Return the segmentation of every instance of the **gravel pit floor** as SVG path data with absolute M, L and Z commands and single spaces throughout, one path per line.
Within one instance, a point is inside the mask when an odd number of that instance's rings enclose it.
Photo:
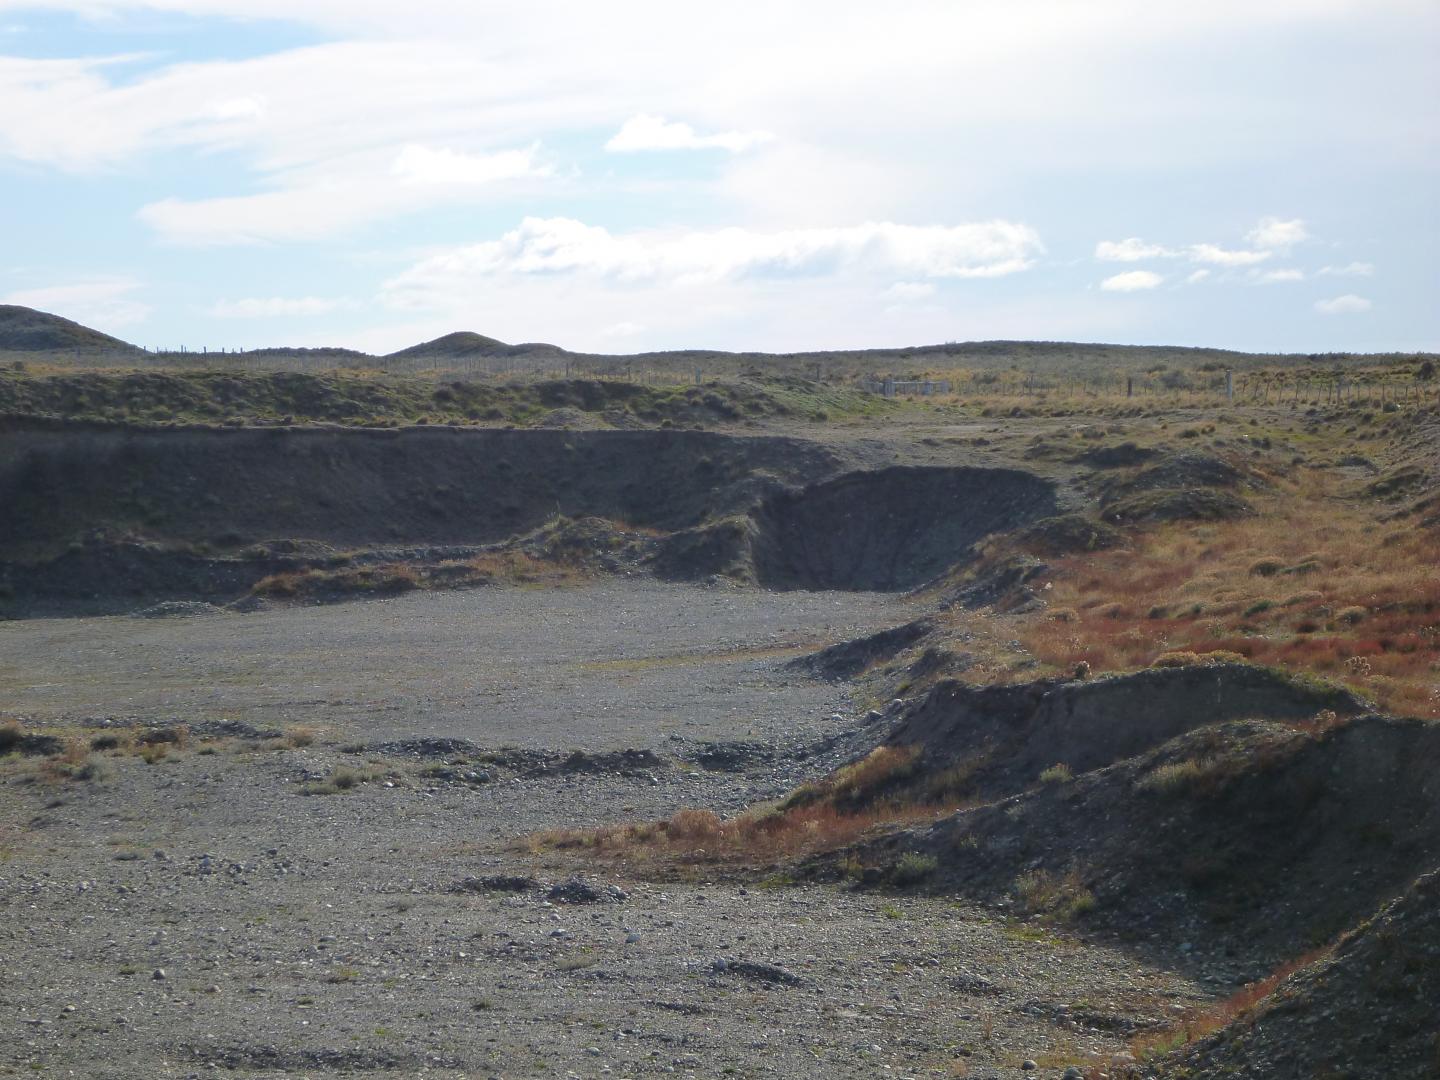
M 704 589 L 615 581 L 564 590 L 495 590 L 193 619 L 40 621 L 0 625 L 0 710 L 90 738 L 110 728 L 180 721 L 223 735 L 220 718 L 262 729 L 313 728 L 315 739 L 197 738 L 150 763 L 126 750 L 93 753 L 100 775 L 86 780 L 44 776 L 39 758 L 6 758 L 0 771 L 0 1073 L 65 1077 L 641 1077 L 1061 1076 L 1066 1066 L 1120 1050 L 1131 1025 L 1155 1023 L 1206 997 L 1208 988 L 1107 945 L 1079 942 L 948 899 L 861 894 L 828 887 L 757 887 L 719 878 L 661 882 L 515 850 L 514 838 L 542 828 L 664 817 L 683 805 L 733 809 L 781 793 L 826 762 L 782 752 L 856 728 L 860 710 L 841 687 L 780 671 L 789 655 L 910 617 L 897 597 Z M 379 742 L 433 737 L 552 751 L 651 750 L 666 761 L 622 771 L 434 775 L 435 761 L 356 749 Z M 706 771 L 683 760 L 689 744 L 741 740 L 775 751 L 731 772 Z M 602 903 L 548 900 L 544 888 L 579 871 L 601 890 Z M 515 893 L 464 884 L 494 874 L 538 881 Z M 338 768 L 363 773 L 362 783 L 322 793 Z

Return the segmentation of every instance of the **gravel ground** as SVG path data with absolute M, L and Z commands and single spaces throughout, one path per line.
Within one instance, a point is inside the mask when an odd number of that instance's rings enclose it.
M 0 761 L 0 1075 L 114 1078 L 230 1076 L 639 1077 L 1061 1076 L 1068 1065 L 1119 1050 L 1130 1025 L 1154 1022 L 1204 995 L 1197 985 L 1103 944 L 1072 942 L 949 900 L 713 880 L 659 882 L 518 852 L 513 839 L 540 828 L 666 816 L 684 804 L 733 808 L 775 794 L 829 763 L 825 755 L 787 756 L 786 749 L 864 727 L 843 687 L 804 680 L 778 669 L 800 646 L 847 636 L 908 617 L 895 597 L 753 592 L 610 582 L 582 589 L 490 591 L 184 620 L 91 619 L 10 624 L 0 628 L 0 709 L 84 730 L 185 718 L 202 731 L 223 717 L 263 728 L 305 723 L 322 731 L 311 746 L 236 737 L 194 742 L 151 765 L 132 753 L 104 753 L 95 780 L 37 779 L 37 758 Z M 433 759 L 372 751 L 376 742 L 425 736 L 545 750 L 651 749 L 640 767 L 581 773 L 503 765 L 468 778 L 425 775 Z M 705 740 L 745 740 L 765 751 L 734 772 L 705 771 L 684 758 Z M 579 871 L 597 888 L 600 903 L 564 903 L 545 889 Z M 341 765 L 373 769 L 372 780 L 333 794 L 305 794 Z M 491 874 L 534 880 L 514 893 L 478 883 Z
M 778 661 L 909 618 L 905 601 L 886 594 L 786 592 L 684 586 L 622 578 L 559 589 L 483 589 L 205 617 L 161 619 L 113 617 L 0 622 L 0 708 L 42 723 L 117 720 L 197 722 L 231 719 L 257 726 L 330 725 L 350 738 L 454 737 L 490 745 L 608 750 L 655 745 L 674 733 L 697 738 L 811 739 L 827 732 L 817 724 L 844 703 L 843 690 L 821 683 L 799 683 L 778 671 Z

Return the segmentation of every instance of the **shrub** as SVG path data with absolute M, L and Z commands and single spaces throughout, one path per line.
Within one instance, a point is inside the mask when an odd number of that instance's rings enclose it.
M 301 793 L 307 795 L 329 795 L 352 790 L 364 783 L 378 779 L 382 775 L 378 770 L 368 769 L 357 769 L 346 766 L 336 766 L 325 780 L 304 784 L 301 789 Z
M 1040 782 L 1047 784 L 1061 784 L 1070 782 L 1073 778 L 1073 772 L 1067 764 L 1058 763 L 1043 770 L 1039 775 Z
M 897 862 L 890 873 L 891 884 L 902 887 L 917 884 L 929 878 L 938 868 L 938 859 L 934 856 L 912 852 L 904 854 Z
M 182 724 L 150 729 L 145 731 L 136 737 L 136 743 L 143 747 L 173 746 L 177 749 L 184 749 L 189 743 L 189 731 L 188 726 Z
M 1216 649 L 1200 654 L 1202 661 L 1213 664 L 1226 663 L 1248 663 L 1247 657 L 1238 652 L 1222 649 Z
M 1046 870 L 1040 869 L 1021 874 L 1014 882 L 1012 890 L 1023 912 L 1028 915 L 1047 913 L 1066 919 L 1073 919 L 1094 909 L 1097 902 L 1091 890 L 1085 887 L 1078 873 L 1073 870 L 1061 877 L 1056 877 Z
M 1137 789 L 1168 795 L 1178 795 L 1193 791 L 1218 776 L 1220 769 L 1219 763 L 1213 759 L 1189 759 L 1161 764 L 1136 782 Z
M 680 809 L 663 826 L 668 839 L 692 845 L 714 844 L 721 838 L 723 822 L 719 815 L 710 810 L 690 809 Z
M 22 729 L 18 722 L 11 720 L 0 722 L 0 755 L 10 753 L 18 747 L 23 736 Z
M 1179 650 L 1173 650 L 1162 653 L 1151 662 L 1151 668 L 1173 668 L 1194 665 L 1202 662 L 1201 656 L 1193 651 Z
M 1355 605 L 1345 607 L 1336 613 L 1336 621 L 1349 625 L 1354 625 L 1364 620 L 1368 614 L 1367 608 Z

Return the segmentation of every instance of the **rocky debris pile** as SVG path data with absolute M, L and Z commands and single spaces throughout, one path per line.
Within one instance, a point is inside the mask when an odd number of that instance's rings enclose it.
M 130 614 L 135 618 L 157 619 L 162 618 L 184 618 L 205 617 L 223 614 L 225 609 L 203 601 L 166 601 L 137 610 Z
M 601 886 L 593 885 L 581 877 L 574 876 L 552 886 L 545 894 L 547 899 L 555 903 L 574 904 L 622 903 L 628 900 L 628 894 L 617 886 L 612 884 Z
M 805 980 L 784 968 L 777 965 L 740 959 L 718 958 L 711 965 L 711 972 L 715 975 L 731 975 L 772 985 L 797 986 L 805 985 Z
M 540 892 L 546 887 L 537 878 L 521 875 L 493 874 L 478 877 L 468 876 L 449 886 L 448 891 L 456 894 L 493 892 L 512 893 Z

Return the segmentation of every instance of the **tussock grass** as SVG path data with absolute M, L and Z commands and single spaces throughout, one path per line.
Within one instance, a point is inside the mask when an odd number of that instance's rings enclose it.
M 1078 872 L 1073 870 L 1064 875 L 1056 876 L 1045 870 L 1037 870 L 1024 873 L 1017 877 L 1011 889 L 1024 915 L 1046 914 L 1065 920 L 1073 920 L 1093 910 L 1096 904 L 1095 896 L 1084 884 Z
M 301 794 L 313 796 L 337 794 L 352 791 L 363 785 L 383 778 L 385 774 L 383 770 L 375 768 L 358 768 L 347 766 L 336 766 L 324 780 L 307 782 L 301 786 Z

